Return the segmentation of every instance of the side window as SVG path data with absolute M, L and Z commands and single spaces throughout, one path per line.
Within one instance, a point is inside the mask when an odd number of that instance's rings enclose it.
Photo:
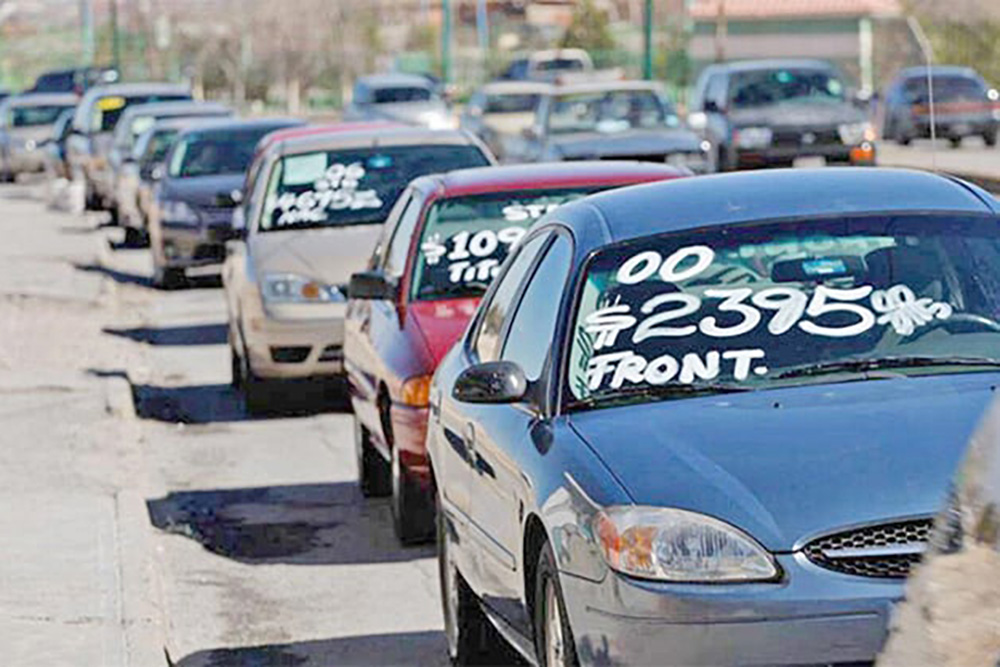
M 710 102 L 714 104 L 716 110 L 721 111 L 726 109 L 728 100 L 728 88 L 727 86 L 728 80 L 725 74 L 719 73 L 710 76 L 706 86 L 705 100 L 704 101 L 706 105 Z
M 254 197 L 253 200 L 257 202 L 258 208 L 255 215 L 256 224 L 252 231 L 255 231 L 260 228 L 260 219 L 268 207 L 265 202 L 277 197 L 277 191 L 283 172 L 283 161 L 278 161 L 271 170 L 270 177 L 267 181 L 267 186 L 263 197 Z
M 512 309 L 520 286 L 545 242 L 549 239 L 550 235 L 541 235 L 533 238 L 521 246 L 515 257 L 506 263 L 507 269 L 497 280 L 496 288 L 492 292 L 492 297 L 481 317 L 473 345 L 480 362 L 496 361 L 499 357 L 502 327 Z
M 558 313 L 559 296 L 570 271 L 572 259 L 572 244 L 565 235 L 558 235 L 529 281 L 509 327 L 501 359 L 517 362 L 524 371 L 528 380 L 533 381 L 540 379 L 548 353 L 553 344 Z
M 404 273 L 411 242 L 422 208 L 420 198 L 416 196 L 411 196 L 400 216 L 384 254 L 383 269 L 385 274 L 390 277 L 397 278 L 401 277 Z

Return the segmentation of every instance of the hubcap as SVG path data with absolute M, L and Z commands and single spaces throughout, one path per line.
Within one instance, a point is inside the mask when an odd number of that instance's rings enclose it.
M 545 620 L 546 667 L 563 667 L 565 663 L 565 648 L 560 605 L 556 596 L 556 588 L 550 579 L 546 585 L 545 604 L 546 622 Z

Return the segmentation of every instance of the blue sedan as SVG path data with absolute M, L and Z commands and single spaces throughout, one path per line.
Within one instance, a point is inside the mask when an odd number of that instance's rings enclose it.
M 904 577 L 919 559 L 961 453 L 1000 380 L 1000 227 L 996 200 L 969 184 L 926 172 L 845 169 L 738 173 L 627 188 L 564 205 L 536 224 L 507 259 L 464 336 L 443 360 L 432 383 L 428 443 L 438 502 L 438 547 L 448 651 L 458 664 L 480 660 L 506 642 L 538 665 L 618 665 L 834 664 L 872 661 L 882 646 L 892 605 L 901 597 Z

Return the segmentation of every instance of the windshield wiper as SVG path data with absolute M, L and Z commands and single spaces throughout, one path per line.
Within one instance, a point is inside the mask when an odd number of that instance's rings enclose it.
M 730 384 L 716 383 L 689 383 L 674 382 L 666 384 L 643 386 L 617 391 L 615 393 L 598 395 L 574 400 L 572 406 L 590 407 L 600 404 L 607 404 L 646 398 L 652 398 L 656 399 L 686 397 L 754 391 L 753 388 Z
M 957 365 L 958 366 L 987 366 L 1000 367 L 1000 359 L 984 357 L 938 356 L 902 356 L 844 360 L 817 363 L 790 369 L 777 375 L 777 379 L 814 376 L 842 372 L 865 372 L 891 369 Z

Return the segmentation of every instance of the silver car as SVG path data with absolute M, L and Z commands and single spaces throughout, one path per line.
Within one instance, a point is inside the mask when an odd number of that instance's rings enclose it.
M 343 120 L 348 121 L 367 121 L 386 120 L 435 129 L 454 129 L 458 125 L 446 100 L 442 97 L 435 83 L 425 76 L 406 74 L 382 74 L 360 77 L 355 83 L 352 100 L 343 110 Z
M 25 94 L 6 98 L 0 106 L 0 181 L 7 182 L 14 180 L 18 174 L 41 171 L 45 168 L 44 144 L 51 138 L 54 124 L 65 111 L 76 106 L 78 99 L 74 94 Z

